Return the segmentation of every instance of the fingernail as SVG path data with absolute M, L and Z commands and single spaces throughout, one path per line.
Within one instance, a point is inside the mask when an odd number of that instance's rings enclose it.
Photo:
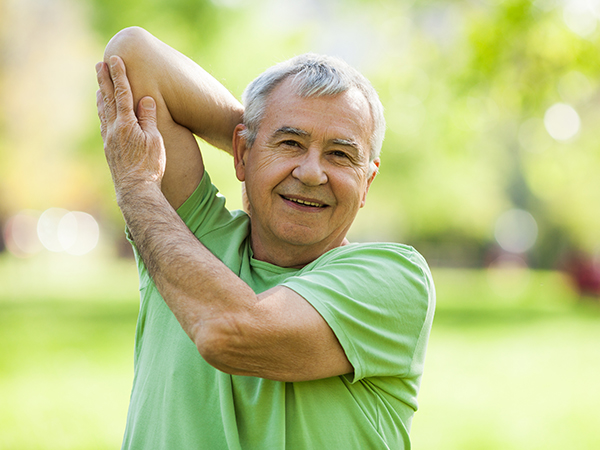
M 115 56 L 111 56 L 110 59 L 111 66 L 114 67 L 117 65 L 118 58 Z
M 102 65 L 102 63 L 100 62 L 98 62 L 95 67 L 97 73 L 99 73 L 101 69 Z
M 144 109 L 152 110 L 155 106 L 155 102 L 154 102 L 153 98 L 149 97 L 145 97 L 141 100 L 141 104 Z

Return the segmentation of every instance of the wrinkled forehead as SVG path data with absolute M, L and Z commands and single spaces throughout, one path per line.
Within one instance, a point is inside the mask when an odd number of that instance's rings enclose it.
M 302 98 L 335 98 L 342 96 L 349 100 L 353 110 L 348 113 L 357 113 L 362 116 L 362 120 L 356 122 L 356 126 L 361 128 L 361 131 L 367 133 L 368 150 L 371 155 L 370 159 L 372 159 L 374 131 L 375 123 L 374 114 L 366 94 L 357 86 L 350 85 L 349 88 L 347 82 L 343 85 L 330 85 L 320 89 L 305 83 L 305 79 L 301 78 L 295 78 L 293 74 L 279 82 L 267 98 L 266 106 L 269 105 L 269 99 L 275 91 L 281 89 L 286 95 L 293 96 L 298 96 Z
M 333 101 L 341 98 L 345 99 L 347 106 L 346 112 L 349 117 L 353 117 L 362 119 L 356 121 L 356 126 L 366 128 L 365 131 L 371 133 L 373 129 L 374 123 L 369 103 L 366 97 L 362 91 L 356 87 L 352 87 L 330 93 L 326 91 L 312 90 L 306 88 L 301 81 L 299 81 L 292 76 L 288 76 L 274 87 L 266 99 L 263 117 L 268 113 L 281 107 L 281 103 L 295 99 L 320 99 L 325 100 L 330 99 Z

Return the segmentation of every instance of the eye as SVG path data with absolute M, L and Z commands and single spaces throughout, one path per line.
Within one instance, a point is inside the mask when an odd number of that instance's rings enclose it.
M 297 141 L 291 140 L 284 140 L 286 141 L 282 141 L 282 143 L 283 145 L 295 147 L 300 145 Z
M 348 158 L 349 157 L 347 153 L 343 151 L 339 150 L 335 150 L 331 152 L 332 155 L 336 157 L 344 158 Z

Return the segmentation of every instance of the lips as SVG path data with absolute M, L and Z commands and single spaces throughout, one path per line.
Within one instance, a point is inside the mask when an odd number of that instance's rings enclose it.
M 295 198 L 285 196 L 281 195 L 282 198 L 293 203 L 304 206 L 322 208 L 326 207 L 329 205 L 323 203 Z

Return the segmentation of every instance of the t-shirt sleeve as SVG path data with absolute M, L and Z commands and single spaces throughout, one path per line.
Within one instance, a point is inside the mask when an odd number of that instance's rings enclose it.
M 352 248 L 344 247 L 319 259 L 314 266 L 281 283 L 302 296 L 322 315 L 337 337 L 354 369 L 354 382 L 366 377 L 383 376 L 412 377 L 422 373 L 422 366 L 435 306 L 435 293 L 430 273 L 423 257 L 410 247 L 393 244 L 372 244 Z
M 194 191 L 177 210 L 177 213 L 194 234 L 204 225 L 210 224 L 221 217 L 225 218 L 225 198 L 220 195 L 217 189 L 211 182 L 209 174 L 205 171 L 199 184 Z M 130 243 L 136 247 L 128 228 L 126 228 L 126 236 Z
M 205 171 L 203 176 L 199 184 L 195 190 L 177 210 L 178 214 L 195 236 L 206 245 L 204 238 L 207 233 L 217 233 L 222 229 L 230 225 L 233 221 L 244 217 L 245 213 L 238 211 L 231 212 L 225 207 L 226 200 L 212 183 L 209 174 Z M 142 259 L 139 254 L 130 233 L 126 227 L 126 237 L 132 244 L 138 268 L 140 279 L 140 288 L 151 282 L 151 278 L 147 271 Z M 207 245 L 215 254 L 215 245 Z M 223 242 L 230 242 L 226 240 Z
M 178 214 L 191 231 L 200 239 L 205 233 L 231 221 L 232 217 L 232 213 L 225 207 L 226 199 L 219 193 L 217 188 L 212 184 L 209 174 L 205 171 L 202 179 L 195 191 L 190 196 L 177 210 Z

